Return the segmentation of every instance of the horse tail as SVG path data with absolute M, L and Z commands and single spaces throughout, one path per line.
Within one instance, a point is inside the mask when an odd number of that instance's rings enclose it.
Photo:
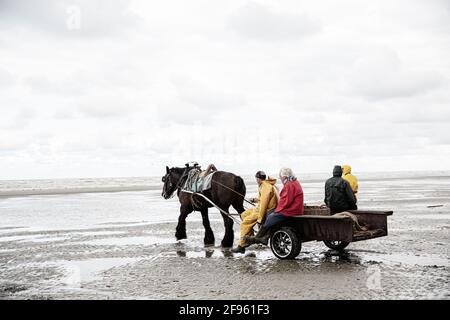
M 242 195 L 244 198 L 246 194 L 246 187 L 243 179 L 239 176 L 235 176 L 235 191 Z

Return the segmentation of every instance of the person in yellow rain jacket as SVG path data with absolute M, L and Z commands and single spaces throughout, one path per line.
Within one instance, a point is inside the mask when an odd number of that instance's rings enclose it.
M 343 167 L 342 165 L 343 176 L 341 177 L 349 183 L 352 190 L 355 195 L 358 193 L 358 182 L 357 178 L 353 175 L 351 173 L 352 168 L 348 165 L 344 165 Z
M 276 183 L 276 179 L 269 177 L 267 178 L 266 174 L 262 171 L 258 171 L 255 176 L 257 182 L 259 186 L 258 193 L 258 198 L 252 200 L 258 204 L 255 208 L 251 208 L 243 212 L 241 215 L 242 222 L 240 226 L 240 240 L 238 246 L 231 251 L 235 253 L 245 253 L 245 248 L 247 245 L 243 238 L 246 236 L 253 236 L 254 234 L 253 228 L 257 223 L 262 224 L 266 218 L 267 212 L 275 209 L 278 202 L 278 191 L 275 185 Z

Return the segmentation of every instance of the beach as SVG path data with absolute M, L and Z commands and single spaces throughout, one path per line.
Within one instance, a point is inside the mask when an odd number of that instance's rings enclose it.
M 297 259 L 289 261 L 277 260 L 268 247 L 262 245 L 249 247 L 246 254 L 234 254 L 227 248 L 221 248 L 220 243 L 224 230 L 222 219 L 216 210 L 210 210 L 211 223 L 216 239 L 215 246 L 204 247 L 203 242 L 204 231 L 200 214 L 194 211 L 187 219 L 187 239 L 177 242 L 174 236 L 179 208 L 177 197 L 165 201 L 161 196 L 161 177 L 0 181 L 0 299 L 450 299 L 450 172 L 405 172 L 401 173 L 369 173 L 360 175 L 359 209 L 393 210 L 394 214 L 388 218 L 389 236 L 350 244 L 345 251 L 339 252 L 329 249 L 321 242 L 305 242 Z M 323 200 L 323 186 L 327 174 L 313 174 L 299 177 L 305 193 L 305 202 L 309 205 L 321 204 Z M 247 197 L 255 196 L 257 187 L 252 177 L 246 176 Z M 240 229 L 234 225 L 236 246 Z

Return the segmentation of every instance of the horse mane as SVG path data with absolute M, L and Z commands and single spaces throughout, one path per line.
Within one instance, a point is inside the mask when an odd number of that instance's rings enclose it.
M 191 170 L 195 168 L 194 166 L 187 166 L 183 167 L 173 167 L 169 170 L 179 175 L 180 176 L 179 183 L 182 184 L 185 182 L 188 176 L 188 174 Z
M 181 175 L 185 172 L 186 167 L 174 167 L 170 168 L 170 171 L 173 172 L 177 173 Z M 190 167 L 189 169 L 191 169 Z
M 179 175 L 178 186 L 178 194 L 188 177 L 188 172 L 194 168 L 193 166 L 186 166 L 184 167 L 174 167 L 170 168 L 170 172 L 173 172 Z

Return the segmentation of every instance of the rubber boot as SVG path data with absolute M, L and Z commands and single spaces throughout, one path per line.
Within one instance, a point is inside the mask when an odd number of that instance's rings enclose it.
M 268 244 L 268 241 L 270 237 L 269 228 L 262 226 L 259 230 L 255 237 L 250 237 L 248 236 L 244 237 L 244 241 L 245 239 L 248 245 L 259 243 L 266 245 Z
M 236 253 L 240 253 L 244 254 L 245 252 L 245 248 L 239 245 L 237 247 L 232 249 L 231 252 Z

